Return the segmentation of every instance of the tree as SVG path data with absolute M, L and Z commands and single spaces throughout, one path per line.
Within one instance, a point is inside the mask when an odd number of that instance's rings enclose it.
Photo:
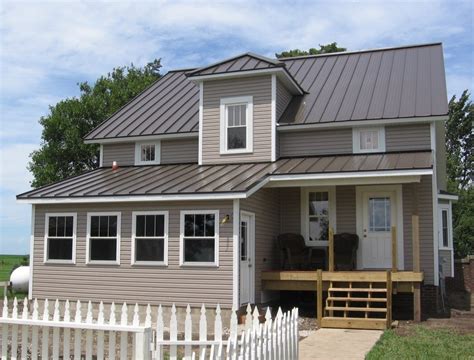
M 469 254 L 474 254 L 474 190 L 473 186 L 474 148 L 474 137 L 473 133 L 474 113 L 474 104 L 469 100 L 470 94 L 466 89 L 457 101 L 454 95 L 449 102 L 448 119 L 445 126 L 446 132 L 447 162 L 448 190 L 458 194 L 460 201 L 453 203 L 453 231 L 455 251 L 457 257 L 463 257 Z
M 319 49 L 311 48 L 307 51 L 298 49 L 289 50 L 274 54 L 278 58 L 284 58 L 300 56 L 311 55 L 316 55 L 330 53 L 339 52 L 343 52 L 347 50 L 346 48 L 338 47 L 336 42 L 324 45 L 319 44 Z
M 160 77 L 161 59 L 157 59 L 143 67 L 135 67 L 132 63 L 130 66 L 114 68 L 111 73 L 100 77 L 92 86 L 87 82 L 79 83 L 80 96 L 66 99 L 49 108 L 50 112 L 39 121 L 43 128 L 41 148 L 30 154 L 30 160 L 28 167 L 34 178 L 31 184 L 34 188 L 67 178 L 95 168 L 99 165 L 99 149 L 97 145 L 91 144 L 84 144 L 83 137 L 107 118 Z

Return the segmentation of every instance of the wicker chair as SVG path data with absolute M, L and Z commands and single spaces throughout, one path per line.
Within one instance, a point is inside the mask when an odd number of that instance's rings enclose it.
M 339 234 L 334 234 L 334 258 L 335 270 L 355 270 L 357 263 L 357 252 L 359 240 L 359 236 L 355 234 L 345 233 Z
M 282 268 L 292 270 L 310 270 L 313 264 L 314 256 L 315 254 L 317 259 L 317 268 L 324 268 L 325 264 L 325 254 L 324 250 L 306 246 L 303 235 L 292 233 L 284 233 L 286 234 L 281 234 L 277 237 L 278 245 L 282 253 Z

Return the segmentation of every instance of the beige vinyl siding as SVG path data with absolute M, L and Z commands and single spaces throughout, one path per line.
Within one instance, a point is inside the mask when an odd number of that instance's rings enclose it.
M 409 125 L 403 125 L 385 126 L 385 135 L 386 151 L 399 151 L 422 150 L 427 150 L 431 149 L 430 134 L 430 124 L 411 124 Z
M 343 154 L 352 153 L 352 129 L 348 128 L 342 129 L 320 130 L 291 131 L 289 132 L 279 132 L 280 150 L 280 157 L 303 156 L 333 154 Z
M 278 121 L 290 102 L 292 98 L 291 94 L 286 88 L 281 81 L 277 79 L 276 94 L 276 119 L 277 123 Z
M 280 204 L 282 204 L 280 214 L 281 233 L 294 233 L 301 234 L 301 189 L 298 187 L 286 187 L 284 188 L 280 188 L 279 191 Z
M 229 222 L 220 226 L 219 250 L 219 267 L 179 267 L 179 256 L 180 211 L 201 209 L 210 210 L 219 210 L 220 219 L 228 213 L 232 218 L 232 201 L 138 203 L 55 205 L 36 205 L 34 250 L 33 297 L 44 298 L 75 299 L 110 302 L 145 303 L 169 305 L 175 303 L 180 306 L 184 306 L 188 303 L 198 307 L 203 303 L 209 305 L 218 303 L 227 308 L 232 306 L 232 260 L 233 223 Z M 131 266 L 131 241 L 132 211 L 169 210 L 168 266 Z M 121 221 L 120 265 L 86 265 L 86 232 L 87 212 L 121 211 Z M 45 212 L 77 212 L 76 265 L 43 264 Z
M 439 190 L 447 190 L 447 176 L 446 151 L 445 128 L 445 122 L 435 122 L 436 140 L 436 163 L 437 181 L 437 185 Z
M 103 157 L 102 159 L 104 167 L 108 167 L 112 165 L 113 161 L 117 162 L 119 166 L 134 165 L 135 159 L 135 143 L 123 143 L 103 144 Z
M 452 273 L 452 258 L 451 254 L 452 250 L 441 250 L 440 248 L 439 253 L 439 263 L 442 270 L 442 274 L 446 277 L 451 277 Z
M 356 218 L 356 191 L 355 186 L 352 185 L 348 186 L 336 186 L 336 229 L 337 233 L 350 233 L 354 234 L 357 233 Z
M 227 163 L 232 162 L 271 161 L 271 75 L 264 76 L 258 76 L 234 79 L 208 81 L 204 82 L 203 89 L 203 113 L 202 136 L 202 160 L 203 164 Z M 253 152 L 249 154 L 220 154 L 220 100 L 225 97 L 253 96 Z
M 191 138 L 188 139 L 161 140 L 161 164 L 188 163 L 198 163 L 198 138 Z
M 255 299 L 257 303 L 261 302 L 261 271 L 278 268 L 279 264 L 279 251 L 276 245 L 276 238 L 280 232 L 280 225 L 278 221 L 280 208 L 278 193 L 278 189 L 262 189 L 247 199 L 243 199 L 240 204 L 241 210 L 243 210 L 255 213 Z
M 402 190 L 403 192 L 403 227 L 405 260 L 405 269 L 409 270 L 413 269 L 412 237 L 412 215 L 419 213 L 420 258 L 421 269 L 424 273 L 425 284 L 434 284 L 434 260 L 433 227 L 432 186 L 431 176 L 422 176 L 420 183 L 403 184 Z

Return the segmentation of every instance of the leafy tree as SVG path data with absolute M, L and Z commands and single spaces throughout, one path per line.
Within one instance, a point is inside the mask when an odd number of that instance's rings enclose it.
M 456 256 L 463 257 L 469 254 L 474 254 L 474 190 L 473 186 L 474 148 L 474 135 L 473 131 L 474 115 L 474 104 L 469 100 L 470 94 L 466 89 L 458 100 L 453 96 L 450 101 L 448 114 L 449 118 L 445 125 L 446 131 L 447 161 L 448 190 L 459 195 L 459 201 L 453 204 L 453 230 L 455 250 Z
M 319 44 L 319 49 L 311 48 L 307 51 L 298 49 L 289 50 L 274 54 L 278 58 L 284 58 L 300 56 L 311 55 L 316 55 L 330 53 L 339 52 L 343 52 L 347 50 L 346 48 L 338 47 L 336 42 L 324 45 Z
M 160 59 L 156 59 L 142 68 L 133 65 L 115 68 L 105 76 L 102 76 L 92 85 L 87 82 L 78 83 L 80 91 L 79 97 L 68 98 L 50 107 L 50 113 L 39 120 L 43 128 L 41 148 L 30 155 L 31 159 L 28 168 L 32 173 L 34 178 L 31 184 L 35 188 L 79 174 L 83 172 L 97 167 L 99 163 L 99 150 L 97 145 L 91 144 L 84 144 L 83 139 L 85 135 L 160 77 L 159 71 L 161 67 Z

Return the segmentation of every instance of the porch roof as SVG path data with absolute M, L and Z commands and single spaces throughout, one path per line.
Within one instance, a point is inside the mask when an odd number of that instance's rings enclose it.
M 352 177 L 382 174 L 394 174 L 401 175 L 413 173 L 413 171 L 432 169 L 432 155 L 430 151 L 407 152 L 316 156 L 292 158 L 282 158 L 272 163 L 267 162 L 214 165 L 178 164 L 143 166 L 125 166 L 114 170 L 104 167 L 49 185 L 17 195 L 18 201 L 30 203 L 80 201 L 85 202 L 177 200 L 245 198 L 271 180 L 283 180 L 293 176 L 315 176 L 331 178 L 331 175 L 343 174 Z

